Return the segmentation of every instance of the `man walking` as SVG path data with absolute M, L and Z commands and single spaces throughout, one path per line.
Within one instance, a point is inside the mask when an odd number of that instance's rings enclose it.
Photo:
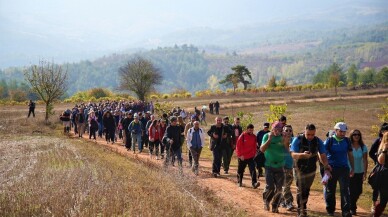
M 199 159 L 202 149 L 202 148 L 205 143 L 205 133 L 204 133 L 202 128 L 198 127 L 201 125 L 200 124 L 197 120 L 193 124 L 194 126 L 188 130 L 187 137 L 187 145 L 194 161 L 194 163 L 192 166 L 192 170 L 196 176 L 197 174 L 198 176 Z
M 326 155 L 326 150 L 323 144 L 322 140 L 315 136 L 316 128 L 314 124 L 307 124 L 305 128 L 304 133 L 294 138 L 291 144 L 291 148 L 290 149 L 291 155 L 295 161 L 295 170 L 297 190 L 297 195 L 298 217 L 306 217 L 307 215 L 306 208 L 307 210 L 307 204 L 309 193 L 315 177 L 317 166 L 318 154 L 326 170 L 329 171 L 331 169 L 328 163 Z
M 350 179 L 353 175 L 354 161 L 351 143 L 349 138 L 345 137 L 347 129 L 347 124 L 343 122 L 339 122 L 334 126 L 335 134 L 331 137 L 327 138 L 327 139 L 324 143 L 327 153 L 328 162 L 332 169 L 331 178 L 328 182 L 325 191 L 326 210 L 329 216 L 334 216 L 336 201 L 335 197 L 337 181 L 338 181 L 340 186 L 341 204 L 342 216 L 347 217 L 352 216 L 350 212 L 350 200 L 349 187 Z M 348 162 L 350 163 L 350 169 Z
M 142 124 L 139 120 L 139 117 L 137 113 L 134 114 L 134 119 L 129 125 L 128 129 L 131 134 L 132 144 L 132 149 L 134 154 L 135 152 L 136 142 L 138 145 L 139 153 L 143 152 L 142 151 L 142 145 L 141 141 L 142 135 Z
M 238 158 L 238 167 L 237 176 L 238 186 L 242 188 L 242 185 L 243 175 L 247 164 L 249 169 L 252 181 L 252 186 L 255 190 L 259 185 L 257 181 L 257 177 L 255 168 L 254 157 L 256 153 L 256 137 L 253 133 L 254 129 L 254 126 L 250 123 L 247 127 L 246 131 L 239 136 L 237 141 L 236 148 L 236 154 Z
M 35 102 L 34 102 L 31 100 L 30 99 L 28 106 L 29 106 L 29 110 L 28 117 L 29 118 L 32 112 L 34 119 L 35 117 Z
M 165 160 L 165 165 L 167 166 L 171 161 L 169 155 L 170 153 L 172 158 L 173 158 L 177 157 L 178 161 L 178 164 L 180 172 L 182 173 L 182 166 L 181 145 L 181 129 L 177 124 L 177 118 L 173 115 L 170 120 L 170 125 L 167 127 L 163 140 L 168 146 L 166 146 L 167 156 Z
M 230 128 L 225 126 L 222 122 L 222 118 L 221 117 L 217 117 L 215 118 L 216 124 L 211 126 L 207 133 L 210 137 L 210 149 L 212 152 L 213 156 L 212 173 L 215 178 L 219 177 L 220 175 L 221 164 L 222 152 L 228 144 L 227 144 L 226 140 L 228 136 L 231 132 L 230 133 Z
M 232 131 L 232 126 L 233 125 L 229 124 L 229 116 L 228 118 L 227 116 L 223 118 L 223 123 L 225 127 L 229 128 L 229 132 L 231 132 L 227 134 L 226 143 L 222 151 L 222 165 L 224 170 L 224 174 L 228 174 L 229 169 L 232 156 L 235 144 L 234 143 L 235 137 Z
M 264 135 L 268 133 L 269 131 L 269 126 L 270 124 L 266 122 L 263 126 L 263 129 L 258 132 L 256 136 L 257 138 L 257 153 L 255 157 L 255 161 L 256 167 L 258 171 L 258 176 L 261 177 L 263 176 L 263 169 L 265 161 L 265 158 L 264 153 L 261 152 L 260 149 Z

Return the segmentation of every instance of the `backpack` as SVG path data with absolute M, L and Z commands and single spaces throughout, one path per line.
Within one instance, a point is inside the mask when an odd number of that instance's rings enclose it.
M 308 173 L 315 172 L 317 167 L 316 163 L 318 160 L 318 138 L 316 137 L 310 142 L 309 146 L 308 141 L 305 137 L 304 134 L 300 134 L 297 138 L 299 139 L 300 143 L 300 148 L 299 152 L 302 153 L 306 151 L 308 151 L 313 154 L 313 156 L 307 159 L 298 159 L 296 162 L 296 168 L 303 173 Z
M 378 164 L 375 165 L 368 177 L 368 182 L 372 188 L 373 189 L 379 189 L 381 185 L 384 181 L 384 173 L 387 172 L 387 169 L 382 165 L 378 163 Z
M 335 139 L 331 136 L 330 138 L 329 136 L 329 140 L 327 146 L 327 151 L 330 152 L 331 152 L 331 149 L 333 145 L 333 140 Z M 351 146 L 351 142 L 349 138 L 347 137 L 343 138 L 346 140 L 347 144 Z M 362 152 L 364 149 L 364 147 L 363 146 L 365 145 L 361 145 Z

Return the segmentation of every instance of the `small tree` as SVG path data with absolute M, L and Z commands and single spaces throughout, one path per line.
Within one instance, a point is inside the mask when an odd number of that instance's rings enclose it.
M 278 120 L 280 116 L 285 114 L 287 109 L 287 104 L 281 105 L 276 105 L 270 104 L 269 108 L 270 112 L 264 115 L 267 117 L 267 121 L 271 123 L 272 123 Z
M 277 85 L 276 81 L 276 77 L 273 75 L 268 81 L 268 87 L 271 88 L 275 88 Z
M 29 82 L 33 91 L 38 94 L 41 99 L 45 104 L 45 110 L 46 108 L 45 116 L 45 120 L 48 124 L 49 115 L 54 114 L 52 113 L 54 101 L 59 99 L 63 96 L 67 89 L 67 70 L 62 70 L 62 66 L 52 63 L 41 60 L 38 65 L 32 65 L 29 69 L 24 71 L 24 75 L 25 79 Z
M 338 90 L 337 89 L 340 83 L 340 77 L 338 72 L 334 72 L 330 75 L 329 80 L 329 84 L 330 86 L 335 88 L 335 94 L 337 95 Z
M 283 77 L 279 82 L 278 86 L 282 87 L 286 87 L 287 86 L 287 82 L 285 78 Z
M 234 74 L 228 74 L 225 78 L 225 79 L 219 82 L 220 84 L 231 85 L 233 86 L 233 94 L 235 94 L 235 90 L 237 89 L 239 81 L 237 76 Z
M 144 59 L 140 57 L 136 57 L 128 62 L 125 66 L 119 69 L 120 85 L 120 89 L 124 90 L 128 90 L 133 92 L 137 95 L 138 99 L 144 101 L 149 94 L 155 90 L 155 86 L 161 84 L 162 80 L 162 76 L 160 70 L 155 67 L 149 60 Z

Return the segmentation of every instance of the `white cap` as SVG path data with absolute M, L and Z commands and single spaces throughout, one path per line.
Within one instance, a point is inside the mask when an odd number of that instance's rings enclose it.
M 138 118 L 138 114 L 136 112 L 134 115 L 134 118 Z
M 343 131 L 347 131 L 347 127 L 346 123 L 342 122 L 338 122 L 334 127 L 334 129 Z

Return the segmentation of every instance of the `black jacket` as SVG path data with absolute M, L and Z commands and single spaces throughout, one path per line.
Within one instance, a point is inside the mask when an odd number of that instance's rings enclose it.
M 168 126 L 165 132 L 164 139 L 163 137 L 163 142 L 167 144 L 168 142 L 168 145 L 170 141 L 173 140 L 173 144 L 171 144 L 171 146 L 172 150 L 176 151 L 177 150 L 181 147 L 181 127 L 177 125 L 175 126 L 170 126 L 172 125 Z
M 215 149 L 224 149 L 230 144 L 227 144 L 227 139 L 229 137 L 231 137 L 231 128 L 222 124 L 220 128 L 217 128 L 216 125 L 212 125 L 208 132 L 207 133 L 210 137 L 211 146 Z M 213 137 L 213 133 L 215 133 L 219 136 L 217 140 Z M 227 138 L 226 138 L 224 139 L 222 138 L 222 134 L 227 134 Z

